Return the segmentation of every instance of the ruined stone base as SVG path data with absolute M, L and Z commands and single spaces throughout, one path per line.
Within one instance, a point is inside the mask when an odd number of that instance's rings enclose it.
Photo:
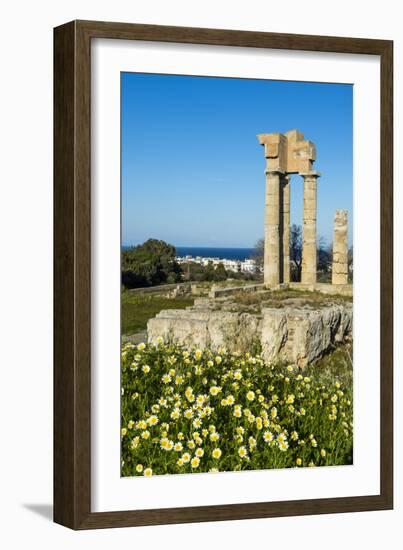
M 306 290 L 314 292 L 318 292 L 329 295 L 353 296 L 353 284 L 340 284 L 320 283 L 306 284 L 298 282 L 292 282 L 288 284 L 288 288 L 299 290 Z
M 268 362 L 282 361 L 304 367 L 319 358 L 335 344 L 349 340 L 352 335 L 352 304 L 331 304 L 319 308 L 287 306 L 281 308 L 263 307 L 259 313 L 252 313 L 241 311 L 231 311 L 231 304 L 227 304 L 227 308 L 218 309 L 212 301 L 200 299 L 193 307 L 182 310 L 163 310 L 154 318 L 149 320 L 147 328 L 149 342 L 156 343 L 159 336 L 166 341 L 175 341 L 186 346 L 196 346 L 200 348 L 210 347 L 214 349 L 225 346 L 227 350 L 244 352 L 250 350 L 254 343 L 260 343 L 264 359 Z
M 278 291 L 281 290 L 293 289 L 303 291 L 319 292 L 328 295 L 353 296 L 353 284 L 347 284 L 313 283 L 290 282 L 288 283 L 281 283 L 277 285 L 270 285 L 262 283 L 222 288 L 213 286 L 209 293 L 209 297 L 213 299 L 215 298 L 228 297 L 240 292 L 244 293 L 257 291 L 267 289 Z

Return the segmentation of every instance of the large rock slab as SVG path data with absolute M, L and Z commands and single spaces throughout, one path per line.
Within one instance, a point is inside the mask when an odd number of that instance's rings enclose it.
M 333 304 L 318 308 L 288 306 L 281 308 L 263 308 L 259 313 L 225 310 L 210 306 L 208 301 L 201 301 L 196 306 L 182 310 L 163 310 L 154 318 L 149 320 L 147 327 L 148 341 L 155 344 L 160 336 L 166 341 L 174 341 L 187 346 L 219 348 L 224 346 L 230 351 L 247 351 L 260 344 L 264 359 L 269 362 L 283 361 L 303 367 L 317 360 L 335 344 L 349 340 L 352 335 L 352 323 L 353 313 L 351 304 Z
M 282 360 L 303 367 L 321 357 L 335 344 L 349 340 L 352 335 L 352 305 L 333 305 L 320 309 L 296 308 L 288 308 L 278 309 L 268 308 L 263 310 L 261 337 L 262 351 L 264 358 L 268 361 Z
M 195 307 L 183 310 L 163 310 L 154 318 L 149 320 L 147 325 L 148 341 L 156 343 L 158 337 L 162 337 L 166 341 L 175 341 L 185 345 L 193 346 L 218 348 L 223 346 L 232 351 L 247 349 L 255 341 L 260 340 L 260 321 L 257 316 L 246 313 L 232 312 L 208 309 L 208 308 Z

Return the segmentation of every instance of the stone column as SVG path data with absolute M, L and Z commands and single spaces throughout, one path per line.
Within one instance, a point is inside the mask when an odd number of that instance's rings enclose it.
M 332 271 L 332 284 L 336 285 L 341 284 L 348 284 L 348 210 L 336 210 L 334 220 L 333 254 Z
M 301 174 L 304 178 L 303 216 L 302 270 L 301 277 L 301 282 L 307 284 L 312 284 L 316 283 L 317 271 L 317 254 L 316 231 L 317 192 L 317 179 L 320 174 L 316 172 L 311 172 L 306 174 Z
M 282 282 L 286 283 L 290 283 L 290 176 L 284 176 L 282 181 L 283 187 L 283 207 L 282 211 L 283 215 L 283 222 L 282 226 L 283 232 L 283 278 Z
M 277 171 L 266 171 L 266 187 L 265 210 L 265 233 L 264 256 L 264 283 L 267 285 L 278 285 L 280 282 L 280 195 L 281 173 Z

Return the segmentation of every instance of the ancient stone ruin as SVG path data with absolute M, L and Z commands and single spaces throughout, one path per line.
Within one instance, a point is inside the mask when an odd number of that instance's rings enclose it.
M 260 144 L 264 147 L 266 185 L 264 244 L 264 284 L 271 287 L 290 282 L 290 174 L 300 174 L 304 179 L 303 195 L 303 232 L 301 284 L 315 285 L 317 281 L 317 232 L 316 228 L 317 210 L 317 183 L 320 173 L 314 170 L 313 165 L 316 158 L 316 147 L 312 142 L 304 139 L 304 135 L 296 129 L 283 133 L 261 134 L 257 136 Z M 337 210 L 334 225 L 333 271 L 332 284 L 343 285 L 348 284 L 347 257 L 348 252 L 347 227 L 347 211 Z
M 302 269 L 301 283 L 316 283 L 316 226 L 317 178 L 321 175 L 312 169 L 316 156 L 315 146 L 311 141 L 304 140 L 304 136 L 297 130 L 291 130 L 285 134 L 275 133 L 258 135 L 259 143 L 263 145 L 266 162 L 265 238 L 264 271 L 264 282 L 268 285 L 276 285 L 289 282 L 290 278 L 289 248 L 290 244 L 290 175 L 297 173 L 304 177 L 303 236 Z
M 264 146 L 266 187 L 265 199 L 264 250 L 264 284 L 245 285 L 241 287 L 212 288 L 207 298 L 196 299 L 194 306 L 180 310 L 163 310 L 154 318 L 149 320 L 147 327 L 148 340 L 155 343 L 158 337 L 190 346 L 218 348 L 224 346 L 231 351 L 247 351 L 253 343 L 258 343 L 265 361 L 284 361 L 303 367 L 319 358 L 336 344 L 351 339 L 353 310 L 351 301 L 340 297 L 352 297 L 352 285 L 348 283 L 348 226 L 346 210 L 336 210 L 334 221 L 332 284 L 317 282 L 317 181 L 320 175 L 313 167 L 316 156 L 316 146 L 297 130 L 292 130 L 285 133 L 259 134 L 258 141 Z M 303 212 L 302 272 L 300 282 L 290 282 L 290 180 L 292 174 L 300 174 L 304 179 Z M 337 295 L 339 299 L 327 298 L 320 303 L 302 299 L 285 299 L 274 307 L 267 295 L 273 290 L 289 288 Z M 251 292 L 257 299 L 255 305 L 240 308 L 239 296 Z
M 271 307 L 263 302 L 259 308 L 241 308 L 229 298 L 215 300 L 200 298 L 195 301 L 195 305 L 185 310 L 163 310 L 154 318 L 149 320 L 147 328 L 149 342 L 157 343 L 159 336 L 166 341 L 176 341 L 186 346 L 209 347 L 216 349 L 223 347 L 232 352 L 241 352 L 250 351 L 255 344 L 260 345 L 264 359 L 269 362 L 282 361 L 304 367 L 319 358 L 336 344 L 350 339 L 352 332 L 352 303 L 330 303 L 321 307 L 299 304 L 297 299 L 281 308 Z

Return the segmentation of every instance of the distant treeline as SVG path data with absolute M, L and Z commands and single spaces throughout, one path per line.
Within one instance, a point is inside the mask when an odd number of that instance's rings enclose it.
M 226 270 L 223 263 L 218 263 L 215 267 L 211 261 L 206 266 L 193 262 L 182 264 L 181 265 L 183 272 L 183 280 L 188 281 L 193 281 L 197 282 L 206 281 L 219 282 L 228 279 L 251 280 L 251 281 L 262 278 L 261 273 L 256 273 L 256 274 L 230 270 Z
M 211 262 L 206 266 L 191 262 L 179 265 L 175 258 L 176 254 L 175 247 L 161 240 L 149 239 L 145 243 L 122 251 L 122 284 L 127 288 L 138 288 L 187 281 L 223 281 L 230 277 L 249 280 L 255 280 L 255 275 L 246 273 L 227 272 L 221 262 L 215 267 Z

